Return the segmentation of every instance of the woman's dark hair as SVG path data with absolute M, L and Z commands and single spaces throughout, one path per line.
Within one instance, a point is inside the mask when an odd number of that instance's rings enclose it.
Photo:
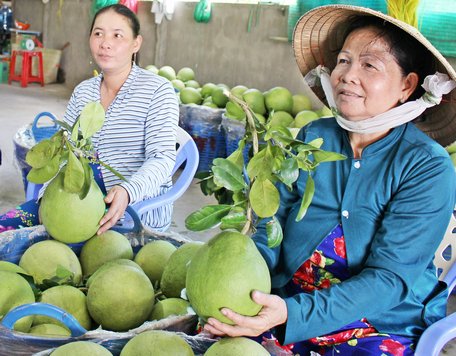
M 344 35 L 344 41 L 352 31 L 359 29 L 369 27 L 377 28 L 379 31 L 378 37 L 384 39 L 390 45 L 390 52 L 393 56 L 401 69 L 404 76 L 412 72 L 416 73 L 419 77 L 418 86 L 408 100 L 414 100 L 420 97 L 424 94 L 424 90 L 421 86 L 426 75 L 435 74 L 436 66 L 434 57 L 428 49 L 405 31 L 393 24 L 378 17 L 372 16 L 362 16 L 357 15 L 350 18 L 348 27 Z
M 119 4 L 114 4 L 102 8 L 96 13 L 93 19 L 90 29 L 91 34 L 96 20 L 99 15 L 108 11 L 111 10 L 127 18 L 133 33 L 135 39 L 139 35 L 140 29 L 140 24 L 138 19 L 134 12 L 127 7 L 123 5 Z

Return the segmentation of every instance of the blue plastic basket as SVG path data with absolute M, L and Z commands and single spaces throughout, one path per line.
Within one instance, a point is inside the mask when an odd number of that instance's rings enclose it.
M 221 127 L 222 115 L 225 109 L 216 109 L 204 106 L 192 105 L 185 105 L 181 104 L 180 109 L 179 126 L 189 133 L 197 145 L 200 157 L 198 168 L 197 172 L 204 171 L 209 171 L 215 158 L 226 158 L 226 152 L 225 136 Z
M 39 142 L 43 140 L 51 137 L 59 130 L 60 126 L 56 122 L 56 117 L 52 113 L 48 112 L 40 112 L 35 118 L 32 124 L 32 132 L 36 142 Z M 38 126 L 38 120 L 43 117 L 48 117 L 53 121 L 53 125 L 46 125 Z
M 234 151 L 238 149 L 239 141 L 244 137 L 245 133 L 245 121 L 241 121 L 233 119 L 228 118 L 223 113 L 222 118 L 222 127 L 225 134 L 226 148 L 226 156 L 231 155 Z M 246 144 L 243 151 L 244 162 L 247 163 L 249 151 L 251 147 L 251 144 Z

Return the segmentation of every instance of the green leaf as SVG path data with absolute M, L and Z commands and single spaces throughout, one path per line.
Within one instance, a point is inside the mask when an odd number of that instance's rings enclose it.
M 72 127 L 67 123 L 63 121 L 57 120 L 54 121 L 62 127 L 69 132 L 73 131 L 72 130 Z
M 80 120 L 80 126 L 83 138 L 88 138 L 94 135 L 98 131 L 102 128 L 105 118 L 105 112 L 103 106 L 98 102 L 88 102 L 81 112 L 79 120 Z
M 281 169 L 280 172 L 278 176 L 281 181 L 289 187 L 291 188 L 291 185 L 298 179 L 299 175 L 299 170 L 298 163 L 296 158 L 290 157 L 292 158 L 285 159 L 282 163 Z
M 79 132 L 80 120 L 78 119 L 73 126 L 71 133 L 71 139 L 73 142 L 77 142 L 79 137 Z
M 84 171 L 84 182 L 81 190 L 79 194 L 79 198 L 82 200 L 86 197 L 90 189 L 92 182 L 93 176 L 93 172 L 88 159 L 84 157 L 80 157 L 80 161 Z
M 318 138 L 316 139 L 315 139 L 307 143 L 309 146 L 313 146 L 315 148 L 319 148 L 321 147 L 323 143 L 323 139 L 322 138 Z
M 269 143 L 268 145 L 251 158 L 247 166 L 247 171 L 248 175 L 252 180 L 256 178 L 260 180 L 265 180 L 270 178 L 273 173 L 274 162 L 272 154 Z
M 109 171 L 115 175 L 120 179 L 124 181 L 126 181 L 126 179 L 123 175 L 113 168 L 106 164 L 100 160 L 96 161 L 105 168 L 109 170 Z
M 84 171 L 83 167 L 81 163 L 78 159 L 73 152 L 69 152 L 68 161 L 66 169 L 64 175 L 64 190 L 69 193 L 75 193 L 79 194 L 81 192 L 84 182 Z
M 301 205 L 296 218 L 296 221 L 299 221 L 304 217 L 311 202 L 315 191 L 315 184 L 313 179 L 311 175 L 308 175 L 308 177 L 305 190 L 304 195 L 301 202 Z
M 252 208 L 257 215 L 261 218 L 269 217 L 274 215 L 277 211 L 279 207 L 280 199 L 279 193 L 277 189 L 270 180 L 266 179 L 267 180 L 255 180 L 251 188 L 249 197 Z
M 32 147 L 26 154 L 26 161 L 31 167 L 36 168 L 42 168 L 50 162 L 54 155 L 55 150 L 55 146 L 53 142 L 49 139 L 45 139 Z
M 273 126 L 268 130 L 268 134 L 274 141 L 279 142 L 285 146 L 289 145 L 294 141 L 294 137 L 290 131 L 287 127 L 279 126 Z
M 27 175 L 27 181 L 37 184 L 43 184 L 51 179 L 58 173 L 60 165 L 60 156 L 56 155 L 48 164 L 41 168 L 32 168 Z
M 315 163 L 329 162 L 332 161 L 342 160 L 346 159 L 346 156 L 335 152 L 325 151 L 319 150 L 313 152 L 314 160 L 315 158 Z
M 216 158 L 213 162 L 212 170 L 214 174 L 214 182 L 219 186 L 221 186 L 233 191 L 244 189 L 247 187 L 245 182 L 243 178 L 242 170 L 235 164 L 229 160 L 221 158 Z
M 208 229 L 214 227 L 221 222 L 221 219 L 229 213 L 231 209 L 231 205 L 209 205 L 202 208 L 197 211 L 192 213 L 186 218 L 185 222 L 186 228 L 192 231 L 203 231 Z
M 228 215 L 224 216 L 221 220 L 221 224 L 220 228 L 223 230 L 230 229 L 234 229 L 240 232 L 245 225 L 247 221 L 246 212 L 242 209 L 233 209 Z
M 279 222 L 275 216 L 273 216 L 273 217 L 266 225 L 267 239 L 267 243 L 269 248 L 273 248 L 278 247 L 281 243 L 283 239 L 283 233 L 282 228 Z
M 238 144 L 238 148 L 230 154 L 226 159 L 230 161 L 236 165 L 242 170 L 242 169 L 244 165 L 244 159 L 243 152 L 245 145 L 245 139 L 241 139 Z

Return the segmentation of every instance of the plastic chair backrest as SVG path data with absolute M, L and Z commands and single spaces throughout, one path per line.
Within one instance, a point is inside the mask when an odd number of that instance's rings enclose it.
M 450 292 L 451 291 L 456 281 L 456 276 L 451 273 L 450 274 L 451 268 L 456 262 L 456 219 L 454 213 L 452 215 L 444 237 L 435 254 L 434 261 L 437 270 L 437 274 L 440 280 L 444 281 L 448 284 Z

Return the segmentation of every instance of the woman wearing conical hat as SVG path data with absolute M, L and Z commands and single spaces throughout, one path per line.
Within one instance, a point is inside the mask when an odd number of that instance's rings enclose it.
M 322 84 L 314 90 L 325 98 L 335 117 L 317 120 L 303 128 L 299 138 L 307 142 L 320 137 L 324 140 L 323 149 L 344 154 L 346 159 L 321 165 L 313 175 L 315 195 L 304 218 L 296 223 L 296 218 L 306 186 L 307 175 L 301 175 L 291 191 L 281 186 L 281 206 L 277 215 L 284 231 L 284 240 L 278 248 L 268 249 L 264 221 L 253 238 L 270 267 L 274 289 L 271 295 L 253 291 L 252 298 L 264 307 L 257 317 L 244 317 L 224 308 L 222 312 L 236 324 L 231 326 L 210 318 L 204 330 L 216 335 L 257 337 L 274 354 L 355 355 L 411 355 L 423 330 L 445 316 L 447 289 L 437 279 L 433 262 L 434 254 L 444 235 L 455 205 L 456 180 L 454 167 L 443 146 L 456 141 L 456 109 L 454 92 L 456 72 L 444 58 L 415 28 L 393 18 L 366 8 L 340 5 L 318 7 L 305 14 L 296 25 L 293 42 L 297 63 L 307 81 Z

